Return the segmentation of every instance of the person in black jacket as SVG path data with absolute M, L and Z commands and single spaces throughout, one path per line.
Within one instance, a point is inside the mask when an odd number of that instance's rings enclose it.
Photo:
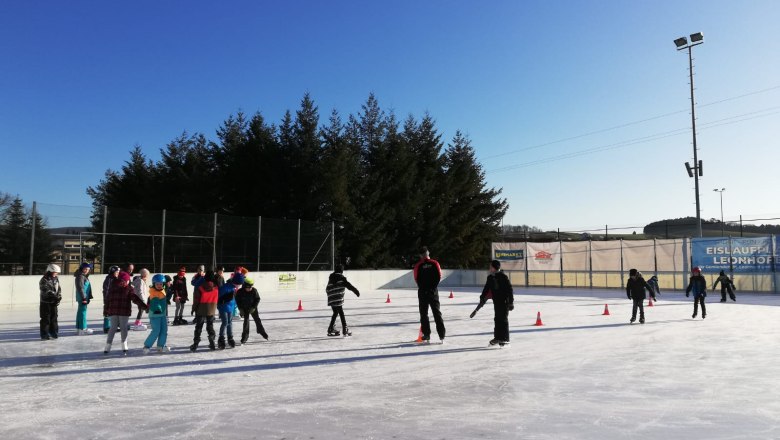
M 40 297 L 40 335 L 42 340 L 58 339 L 58 306 L 62 300 L 61 289 L 58 277 L 58 273 L 60 273 L 60 267 L 55 264 L 49 264 L 46 269 L 46 273 L 41 279 L 39 283 Z
M 726 298 L 727 292 L 732 301 L 736 301 L 736 297 L 734 292 L 735 288 L 733 281 L 726 275 L 725 271 L 720 271 L 719 277 L 716 280 L 713 286 L 713 292 L 716 289 L 718 284 L 721 284 L 721 302 L 726 302 Z
M 688 297 L 692 291 L 694 295 L 694 308 L 692 318 L 696 318 L 698 311 L 698 305 L 701 304 L 702 314 L 702 319 L 706 319 L 706 310 L 705 306 L 706 290 L 707 284 L 706 280 L 702 275 L 701 269 L 695 266 L 692 270 L 692 275 L 689 280 L 689 284 L 686 290 L 686 297 Z
M 508 312 L 514 310 L 514 304 L 513 289 L 510 281 L 508 277 L 500 268 L 500 263 L 497 259 L 490 262 L 490 272 L 480 298 L 477 308 L 471 313 L 470 318 L 473 318 L 479 310 L 483 307 L 487 300 L 492 298 L 495 313 L 494 322 L 494 338 L 488 343 L 491 345 L 497 345 L 504 346 L 510 343 L 509 333 Z
M 442 343 L 446 335 L 446 331 L 441 311 L 438 290 L 438 285 L 441 279 L 442 274 L 440 265 L 437 261 L 430 258 L 430 253 L 427 247 L 422 247 L 420 253 L 420 259 L 414 267 L 414 279 L 418 286 L 418 299 L 422 336 L 423 342 L 429 342 L 431 330 L 428 315 L 428 308 L 430 307 L 435 321 L 437 333 Z
M 256 325 L 257 333 L 261 335 L 265 340 L 268 340 L 268 336 L 262 324 L 258 311 L 258 307 L 260 300 L 259 292 L 253 286 L 253 280 L 246 277 L 242 288 L 237 291 L 235 298 L 240 315 L 243 319 L 243 329 L 241 339 L 241 344 L 245 344 L 248 340 L 250 323 L 250 314 Z
M 630 269 L 629 275 L 629 279 L 626 286 L 626 290 L 628 299 L 633 299 L 632 316 L 629 323 L 634 323 L 636 319 L 637 309 L 640 311 L 640 324 L 645 324 L 645 318 L 643 306 L 643 302 L 645 298 L 645 289 L 652 291 L 652 287 L 646 282 L 636 269 Z
M 352 335 L 347 325 L 343 309 L 344 297 L 345 289 L 349 289 L 359 298 L 360 292 L 349 282 L 343 274 L 343 265 L 337 265 L 335 269 L 334 273 L 330 274 L 326 290 L 328 301 L 328 305 L 331 306 L 333 313 L 327 332 L 328 336 L 339 336 L 340 334 L 335 328 L 335 321 L 337 316 L 340 317 L 344 338 Z

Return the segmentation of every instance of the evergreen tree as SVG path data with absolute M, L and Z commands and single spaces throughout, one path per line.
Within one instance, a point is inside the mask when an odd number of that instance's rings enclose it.
M 23 274 L 28 273 L 29 267 L 31 236 L 33 218 L 32 213 L 26 210 L 21 199 L 16 197 L 5 208 L 2 215 L 3 221 L 0 228 L 0 248 L 3 258 L 1 262 L 6 264 L 0 265 L 0 272 L 7 274 Z M 40 273 L 51 260 L 52 256 L 52 237 L 46 229 L 46 223 L 40 214 L 36 213 L 34 218 L 35 224 L 35 237 L 33 245 L 34 251 L 33 255 L 34 273 Z
M 289 168 L 292 178 L 290 182 L 297 218 L 312 220 L 317 219 L 322 209 L 322 175 L 319 163 L 321 159 L 321 143 L 318 130 L 319 122 L 318 109 L 307 92 L 301 101 L 300 107 L 297 111 L 293 128 L 293 140 L 290 153 L 291 160 Z

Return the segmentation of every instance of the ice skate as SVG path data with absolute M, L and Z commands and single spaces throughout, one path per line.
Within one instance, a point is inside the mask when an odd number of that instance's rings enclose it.
M 169 346 L 164 346 L 162 347 L 157 347 L 157 352 L 160 353 L 169 353 L 171 350 Z
M 330 337 L 334 337 L 339 336 L 342 334 L 337 330 L 333 329 L 329 329 L 327 335 Z
M 499 346 L 503 348 L 503 347 L 507 347 L 510 346 L 510 341 L 499 341 Z
M 352 336 L 352 334 L 348 327 L 344 327 L 343 330 L 342 335 L 343 333 L 343 337 L 348 337 Z
M 220 337 L 218 341 L 218 348 L 221 349 L 221 350 L 226 348 L 226 343 L 224 338 L 222 337 Z
M 242 335 L 241 339 L 240 340 L 241 345 L 242 345 L 246 344 L 248 340 L 248 336 Z
M 143 354 L 147 355 L 148 353 L 149 355 L 150 349 L 151 348 L 143 347 L 143 348 Z
M 58 339 L 58 335 L 56 334 L 51 334 L 49 335 L 51 339 L 56 339 L 54 340 Z
M 185 319 L 180 317 L 179 320 L 180 325 L 187 325 L 190 323 Z
M 635 322 L 635 318 L 632 317 L 630 320 L 630 324 L 633 324 Z
M 42 335 L 41 338 L 41 340 L 49 340 L 51 339 L 49 335 Z
M 644 324 L 645 322 L 645 318 L 640 318 L 639 322 L 640 324 Z
M 235 348 L 236 347 L 236 343 L 234 339 L 233 338 L 229 338 L 227 342 L 228 342 L 228 346 L 231 348 Z
M 694 319 L 698 316 L 697 315 L 695 312 L 692 316 L 692 319 Z
M 216 350 L 215 342 L 213 337 L 210 337 L 209 340 L 209 349 L 213 351 L 214 350 Z
M 500 341 L 497 339 L 495 338 L 489 341 L 489 346 L 494 346 L 498 344 L 499 344 Z
M 140 321 L 135 321 L 139 323 L 140 324 L 136 324 L 130 327 L 131 330 L 136 331 L 145 331 L 147 330 L 147 326 L 143 324 L 140 323 Z
M 113 344 L 107 343 L 106 344 L 103 353 L 106 354 L 108 354 L 111 348 L 111 345 Z
M 122 343 L 123 351 L 123 355 L 127 356 L 128 352 L 128 345 L 126 341 Z
M 440 345 L 444 345 L 445 343 L 445 338 L 440 338 L 439 343 Z
M 193 343 L 189 348 L 191 352 L 195 352 L 197 350 L 198 344 L 199 343 Z

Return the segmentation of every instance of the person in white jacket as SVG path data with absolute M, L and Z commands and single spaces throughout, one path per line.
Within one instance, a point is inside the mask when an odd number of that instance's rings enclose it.
M 132 286 L 136 295 L 145 303 L 147 302 L 149 289 L 149 276 L 150 272 L 144 268 L 140 270 L 139 275 L 134 277 L 132 281 Z M 142 324 L 141 319 L 144 311 L 139 307 L 138 313 L 132 330 L 146 330 L 146 326 Z

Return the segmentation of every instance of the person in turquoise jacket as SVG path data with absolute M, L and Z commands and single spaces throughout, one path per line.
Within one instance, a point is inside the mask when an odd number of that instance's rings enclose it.
M 147 304 L 148 308 L 148 312 L 152 330 L 146 339 L 144 345 L 143 353 L 148 353 L 156 340 L 157 343 L 157 351 L 163 353 L 171 350 L 166 346 L 167 336 L 167 302 L 165 286 L 166 280 L 164 275 L 160 274 L 155 274 L 152 279 L 152 285 L 149 289 L 149 296 Z
M 76 327 L 78 335 L 85 335 L 92 334 L 93 330 L 89 329 L 87 325 L 87 307 L 93 297 L 91 286 L 89 279 L 89 273 L 92 267 L 89 263 L 83 262 L 75 274 L 76 300 L 78 305 L 76 319 Z
M 232 349 L 236 345 L 233 337 L 232 326 L 233 315 L 236 309 L 235 294 L 237 290 L 241 288 L 245 280 L 244 276 L 241 272 L 232 274 L 231 279 L 219 288 L 218 309 L 221 321 L 218 343 L 218 348 L 223 349 L 226 347 L 225 342 L 225 334 L 227 331 L 227 342 Z

